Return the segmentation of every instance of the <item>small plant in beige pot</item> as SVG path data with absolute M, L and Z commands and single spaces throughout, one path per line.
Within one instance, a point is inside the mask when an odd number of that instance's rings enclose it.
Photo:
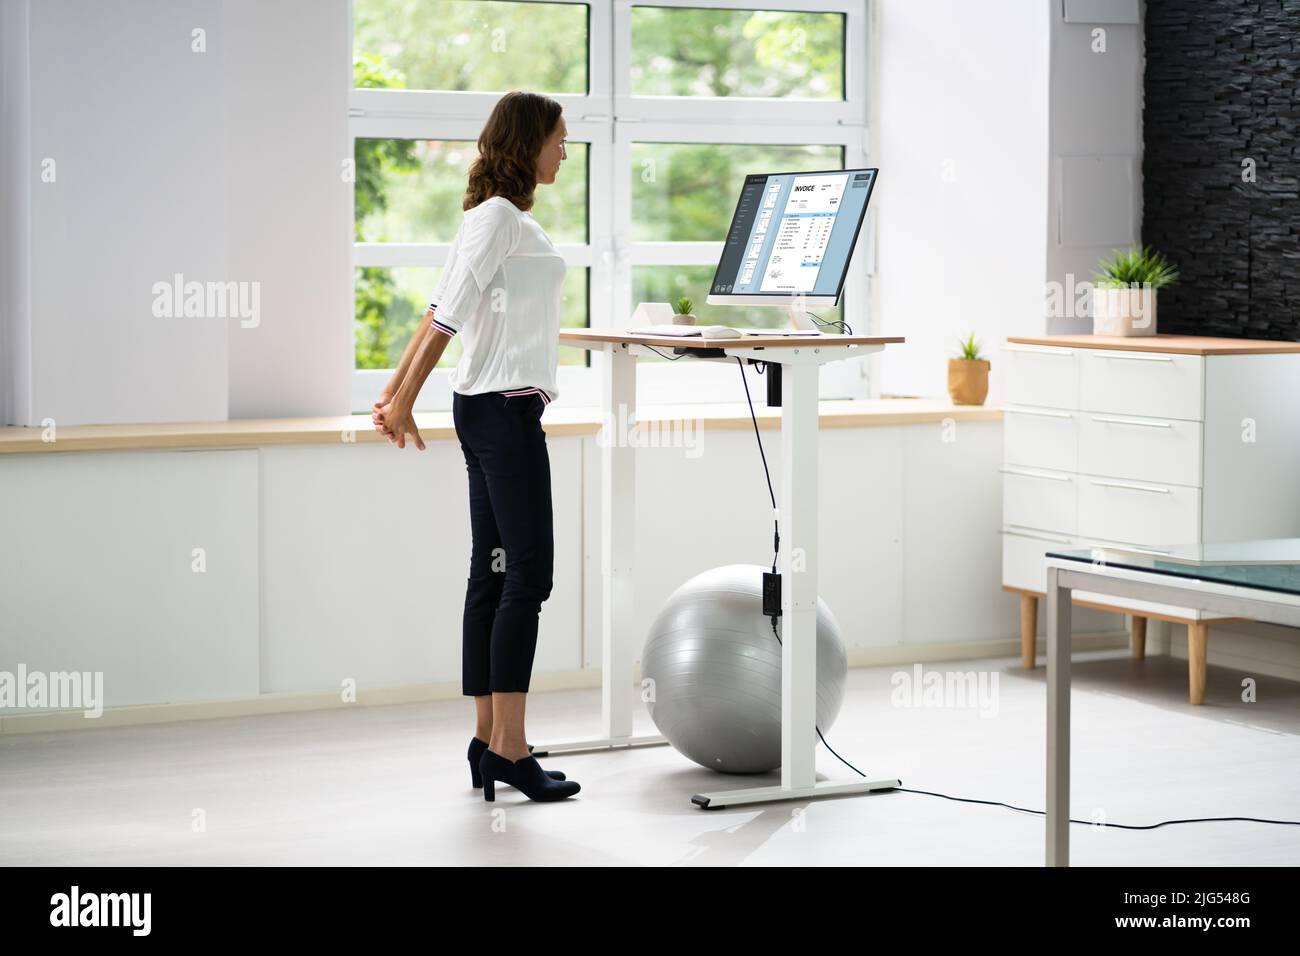
M 948 388 L 953 404 L 970 405 L 982 405 L 987 397 L 989 382 L 990 361 L 982 357 L 980 346 L 973 332 L 968 338 L 960 341 L 960 351 L 958 356 L 948 359 Z
M 1114 250 L 1110 256 L 1099 261 L 1092 296 L 1093 334 L 1111 336 L 1154 336 L 1157 330 L 1157 290 L 1175 284 L 1179 273 L 1164 255 L 1146 245 L 1140 249 Z
M 687 297 L 681 297 L 676 301 L 675 306 L 677 311 L 672 320 L 673 324 L 684 325 L 696 325 L 696 318 L 691 312 L 693 305 L 693 301 Z

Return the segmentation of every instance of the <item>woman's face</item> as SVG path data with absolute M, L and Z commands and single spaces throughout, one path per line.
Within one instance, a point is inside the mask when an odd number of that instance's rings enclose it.
M 554 184 L 561 163 L 566 158 L 565 141 L 567 134 L 567 127 L 563 116 L 561 116 L 554 131 L 543 146 L 537 160 L 537 175 L 539 184 Z

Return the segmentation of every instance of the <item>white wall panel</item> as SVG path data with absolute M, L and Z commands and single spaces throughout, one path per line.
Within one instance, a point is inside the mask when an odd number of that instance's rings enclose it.
M 253 450 L 209 450 L 188 452 L 98 452 L 8 456 L 0 460 L 0 670 L 102 671 L 107 706 L 249 698 L 258 695 L 258 542 L 257 451 Z

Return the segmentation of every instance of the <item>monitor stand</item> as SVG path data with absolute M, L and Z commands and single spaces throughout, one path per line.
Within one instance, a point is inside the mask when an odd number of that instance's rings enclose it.
M 798 330 L 816 331 L 818 328 L 804 306 L 804 301 L 800 298 L 795 298 L 785 307 L 791 329 Z

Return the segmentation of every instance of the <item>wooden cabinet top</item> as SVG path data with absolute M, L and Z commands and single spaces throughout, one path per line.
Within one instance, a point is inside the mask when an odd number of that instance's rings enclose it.
M 1232 355 L 1257 354 L 1300 353 L 1300 342 L 1288 341 L 1160 334 L 1152 336 L 1121 337 L 1076 334 L 1035 337 L 1008 337 L 1008 343 L 1043 346 L 1173 353 L 1199 355 Z

